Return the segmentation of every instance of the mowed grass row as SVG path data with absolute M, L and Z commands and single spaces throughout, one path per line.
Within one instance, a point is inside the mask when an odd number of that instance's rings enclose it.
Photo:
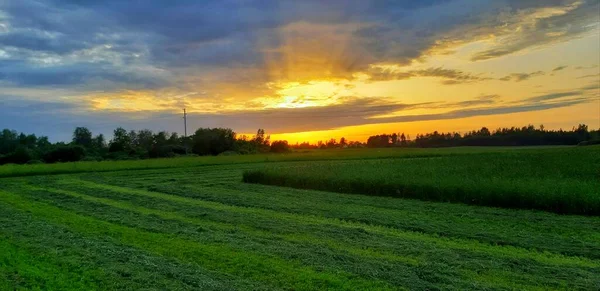
M 395 158 L 430 157 L 491 152 L 516 151 L 522 150 L 531 151 L 532 147 L 515 147 L 511 148 L 503 147 L 464 147 L 459 148 L 424 149 L 416 148 L 393 148 L 373 149 L 359 148 L 355 149 L 309 150 L 283 154 L 263 154 L 253 155 L 185 157 L 140 160 L 106 161 L 97 162 L 93 161 L 50 164 L 16 165 L 6 165 L 0 166 L 0 177 L 10 177 L 95 172 L 120 171 L 146 169 L 160 169 L 194 167 L 209 165 L 237 164 L 294 161 L 335 160 L 360 159 Z M 536 147 L 536 149 L 554 150 L 563 147 Z
M 262 165 L 247 165 L 243 167 L 230 165 L 205 167 L 193 169 L 148 170 L 131 173 L 106 173 L 102 175 L 80 175 L 79 178 L 94 181 L 93 185 L 79 180 L 70 182 L 66 179 L 57 180 L 51 177 L 31 177 L 36 183 L 63 189 L 78 189 L 72 187 L 92 187 L 97 194 L 110 193 L 111 185 L 120 186 L 118 191 L 149 194 L 156 193 L 169 194 L 171 199 L 183 199 L 183 204 L 202 204 L 217 207 L 225 205 L 243 209 L 250 208 L 254 214 L 249 220 L 249 213 L 239 214 L 231 213 L 227 216 L 213 215 L 226 222 L 242 225 L 263 222 L 260 218 L 287 215 L 315 216 L 353 223 L 373 225 L 406 231 L 426 233 L 436 236 L 475 240 L 494 245 L 506 245 L 576 256 L 600 258 L 600 218 L 558 215 L 544 212 L 536 212 L 419 201 L 418 200 L 343 194 L 239 183 L 242 172 Z M 155 197 L 123 196 L 123 199 L 134 200 L 139 205 L 155 205 L 160 209 L 167 209 L 180 213 L 196 213 L 197 211 L 165 204 Z M 285 231 L 294 233 L 303 228 L 297 224 L 289 222 L 268 230 L 276 232 Z M 120 195 L 111 194 L 109 198 L 120 199 Z M 291 167 L 298 163 L 286 163 Z
M 200 268 L 215 272 L 220 276 L 233 276 L 257 283 L 265 287 L 304 290 L 319 288 L 332 288 L 350 290 L 355 286 L 362 289 L 393 289 L 392 287 L 376 280 L 367 280 L 339 272 L 333 274 L 303 266 L 297 263 L 257 252 L 242 251 L 231 246 L 227 243 L 203 233 L 202 228 L 196 227 L 197 241 L 182 235 L 176 235 L 171 227 L 178 224 L 172 223 L 125 211 L 120 213 L 114 209 L 102 209 L 101 204 L 88 204 L 81 200 L 73 202 L 82 206 L 91 205 L 95 209 L 91 216 L 85 215 L 80 211 L 76 211 L 65 201 L 73 201 L 68 199 L 61 203 L 57 198 L 58 206 L 26 199 L 19 195 L 6 192 L 1 192 L 0 201 L 22 211 L 26 211 L 50 223 L 68 227 L 69 230 L 96 238 L 106 237 L 122 245 L 134 247 L 159 256 L 171 257 L 182 263 L 198 264 Z M 114 218 L 111 222 L 96 218 L 101 215 Z M 217 231 L 216 235 L 225 234 Z
M 353 161 L 326 161 L 306 163 L 299 163 L 294 166 L 271 166 L 246 171 L 243 176 L 243 182 L 347 193 L 461 203 L 499 207 L 543 210 L 563 214 L 600 215 L 600 147 L 578 147 L 541 151 L 520 151 L 453 156 L 405 160 L 401 159 L 388 159 Z
M 196 269 L 210 279 L 208 287 L 215 289 L 231 282 L 231 289 L 288 288 L 299 289 L 436 289 L 440 288 L 571 289 L 594 289 L 598 283 L 594 276 L 600 269 L 599 260 L 563 256 L 511 247 L 488 245 L 472 240 L 458 240 L 362 223 L 324 217 L 308 213 L 288 212 L 287 208 L 277 211 L 256 207 L 240 206 L 140 189 L 134 189 L 84 181 L 68 176 L 56 176 L 54 180 L 26 179 L 12 180 L 0 196 L 0 206 L 23 215 L 31 215 L 41 222 L 32 225 L 60 227 L 83 237 L 93 245 L 98 241 L 114 244 L 127 250 L 132 247 L 154 260 L 166 257 L 174 260 L 174 269 Z M 134 281 L 142 287 L 146 268 L 127 262 L 122 262 L 131 268 L 122 274 L 111 272 L 115 282 L 122 282 L 128 277 L 138 279 Z M 169 274 L 158 268 L 156 277 L 161 278 L 161 286 L 176 286 L 192 289 L 181 277 L 167 279 Z M 159 182 L 164 179 L 164 173 L 151 172 L 141 173 L 141 180 Z M 329 204 L 333 198 L 342 204 L 347 196 L 330 193 L 314 204 Z M 7 230 L 15 234 L 22 233 L 23 224 L 15 223 Z M 107 268 L 102 263 L 96 264 L 91 261 L 90 270 Z M 366 197 L 365 203 L 386 198 Z M 182 176 L 165 173 L 177 180 Z M 104 277 L 99 276 L 97 280 L 101 283 Z M 548 214 L 539 213 L 541 219 Z

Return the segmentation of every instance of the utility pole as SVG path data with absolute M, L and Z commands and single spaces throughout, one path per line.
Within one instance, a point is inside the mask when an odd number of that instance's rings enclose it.
M 184 114 L 183 112 L 184 126 L 184 137 L 188 138 L 187 137 L 187 117 L 186 108 L 184 108 L 183 110 Z
M 188 154 L 188 150 L 187 133 L 187 115 L 186 108 L 183 109 L 184 128 L 184 144 L 186 155 Z

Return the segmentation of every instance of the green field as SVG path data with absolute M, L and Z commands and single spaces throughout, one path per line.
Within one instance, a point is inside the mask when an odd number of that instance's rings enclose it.
M 457 155 L 442 157 L 419 157 L 411 159 L 387 159 L 313 162 L 300 164 L 296 166 L 271 166 L 248 171 L 244 175 L 244 181 L 253 183 L 309 189 L 380 196 L 388 196 L 447 202 L 460 202 L 469 204 L 511 208 L 536 209 L 560 213 L 590 215 L 600 215 L 600 147 L 577 147 L 571 148 L 547 149 L 533 152 L 513 151 L 467 155 Z
M 211 165 L 257 163 L 263 162 L 303 161 L 326 160 L 356 160 L 390 158 L 431 157 L 480 153 L 492 153 L 523 150 L 534 151 L 541 148 L 546 149 L 562 148 L 562 146 L 553 146 L 551 147 L 509 147 L 464 147 L 437 149 L 408 148 L 399 150 L 394 148 L 366 149 L 361 148 L 338 150 L 309 150 L 283 154 L 253 155 L 187 157 L 155 159 L 114 161 L 65 163 L 55 164 L 44 164 L 22 165 L 13 164 L 0 166 L 0 177 L 6 177 L 57 174 L 133 170 L 146 169 L 157 169 L 191 167 Z
M 387 197 L 348 194 L 243 183 L 243 173 L 274 169 L 283 174 L 303 174 L 297 169 L 310 169 L 326 178 L 345 177 L 354 169 L 364 178 L 389 176 L 401 183 L 404 172 L 442 189 L 451 178 L 474 187 L 484 179 L 522 181 L 515 189 L 565 189 L 573 185 L 580 185 L 571 192 L 582 197 L 598 197 L 598 148 L 587 148 L 466 149 L 407 150 L 403 149 L 322 151 L 281 155 L 185 158 L 161 160 L 0 167 L 0 230 L 0 289 L 149 290 L 344 290 L 430 290 L 434 289 L 599 290 L 600 284 L 600 216 L 560 215 L 546 211 L 500 208 Z M 468 180 L 459 169 L 467 169 L 482 180 Z M 489 166 L 507 157 L 513 158 L 500 166 Z M 581 156 L 589 157 L 589 163 L 578 163 Z M 383 172 L 373 172 L 373 167 L 383 168 Z

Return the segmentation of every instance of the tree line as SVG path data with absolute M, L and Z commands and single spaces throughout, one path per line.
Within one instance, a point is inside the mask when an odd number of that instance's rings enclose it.
M 492 131 L 485 127 L 462 134 L 458 132 L 434 132 L 416 135 L 413 140 L 409 134 L 402 133 L 382 134 L 370 136 L 366 142 L 349 141 L 343 137 L 339 141 L 332 139 L 311 144 L 306 142 L 289 146 L 293 149 L 321 149 L 366 147 L 373 148 L 396 147 L 417 147 L 424 148 L 470 146 L 523 146 L 546 145 L 584 145 L 600 143 L 600 130 L 589 130 L 587 125 L 581 124 L 569 130 L 548 130 L 542 125 L 537 128 L 532 125 L 521 127 L 499 128 Z
M 120 127 L 114 130 L 112 139 L 108 141 L 103 134 L 94 135 L 87 127 L 77 127 L 74 131 L 70 142 L 63 142 L 51 143 L 46 135 L 38 137 L 34 134 L 19 133 L 13 130 L 5 129 L 0 132 L 0 164 L 51 163 L 62 162 L 138 159 L 172 157 L 184 155 L 210 155 L 249 154 L 271 152 L 284 152 L 290 150 L 287 141 L 270 141 L 270 136 L 266 135 L 264 129 L 259 129 L 256 135 L 251 137 L 245 136 L 237 137 L 233 130 L 226 128 L 201 128 L 188 137 L 162 131 L 157 133 L 146 129 L 137 131 L 133 130 L 128 131 Z
M 456 132 L 442 133 L 435 131 L 431 133 L 419 134 L 413 140 L 409 135 L 402 133 L 383 134 L 370 136 L 366 142 L 350 141 L 343 137 L 339 140 L 333 139 L 312 144 L 307 142 L 290 145 L 286 140 L 272 141 L 262 128 L 253 136 L 239 136 L 230 128 L 200 128 L 189 136 L 181 136 L 176 133 L 170 133 L 163 131 L 156 133 L 150 130 L 126 130 L 120 127 L 114 130 L 112 139 L 107 141 L 103 134 L 94 135 L 87 127 L 76 127 L 70 142 L 51 143 L 46 136 L 37 137 L 33 134 L 18 133 L 14 130 L 4 129 L 0 134 L 0 164 L 48 163 L 63 162 L 159 158 L 186 155 L 230 155 L 264 153 L 270 152 L 279 153 L 297 150 L 368 147 L 372 148 L 387 147 L 440 147 L 463 146 L 516 146 L 539 145 L 580 145 L 600 143 L 600 130 L 590 131 L 587 125 L 581 124 L 571 130 L 546 130 L 543 125 L 537 128 L 531 125 L 523 127 L 500 128 L 492 131 L 485 127 L 462 134 Z
M 600 142 L 600 129 L 590 131 L 587 125 L 580 124 L 570 130 L 548 130 L 542 125 L 537 128 L 532 125 L 521 127 L 499 128 L 491 131 L 486 127 L 462 134 L 457 132 L 449 132 L 445 133 L 436 131 L 424 134 L 417 134 L 414 140 L 403 133 L 383 134 L 369 137 L 366 143 L 366 147 L 419 147 L 423 148 L 436 147 L 479 146 L 524 146 L 547 145 L 581 145 L 596 144 Z

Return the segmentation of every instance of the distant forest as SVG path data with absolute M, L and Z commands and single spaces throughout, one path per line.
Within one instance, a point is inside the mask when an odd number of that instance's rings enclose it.
M 587 145 L 600 143 L 600 130 L 589 130 L 587 125 L 581 124 L 569 130 L 546 130 L 543 125 L 537 128 L 532 125 L 521 127 L 501 128 L 491 131 L 486 127 L 463 134 L 456 132 L 443 133 L 435 131 L 431 133 L 417 134 L 414 139 L 403 133 L 382 134 L 369 137 L 367 142 L 349 141 L 344 138 L 320 141 L 315 144 L 305 143 L 290 144 L 284 140 L 272 141 L 262 128 L 253 137 L 239 136 L 230 128 L 200 128 L 192 135 L 185 137 L 163 131 L 156 133 L 149 130 L 129 131 L 119 127 L 113 131 L 113 138 L 108 142 L 102 133 L 94 136 L 90 130 L 84 127 L 78 127 L 74 130 L 71 142 L 50 143 L 47 137 L 30 134 L 18 133 L 14 130 L 4 129 L 0 134 L 0 164 L 25 164 L 67 162 L 159 158 L 186 155 L 230 155 L 264 153 L 280 153 L 296 150 L 345 148 L 415 147 L 420 148 L 466 146 L 522 146 L 545 145 Z

